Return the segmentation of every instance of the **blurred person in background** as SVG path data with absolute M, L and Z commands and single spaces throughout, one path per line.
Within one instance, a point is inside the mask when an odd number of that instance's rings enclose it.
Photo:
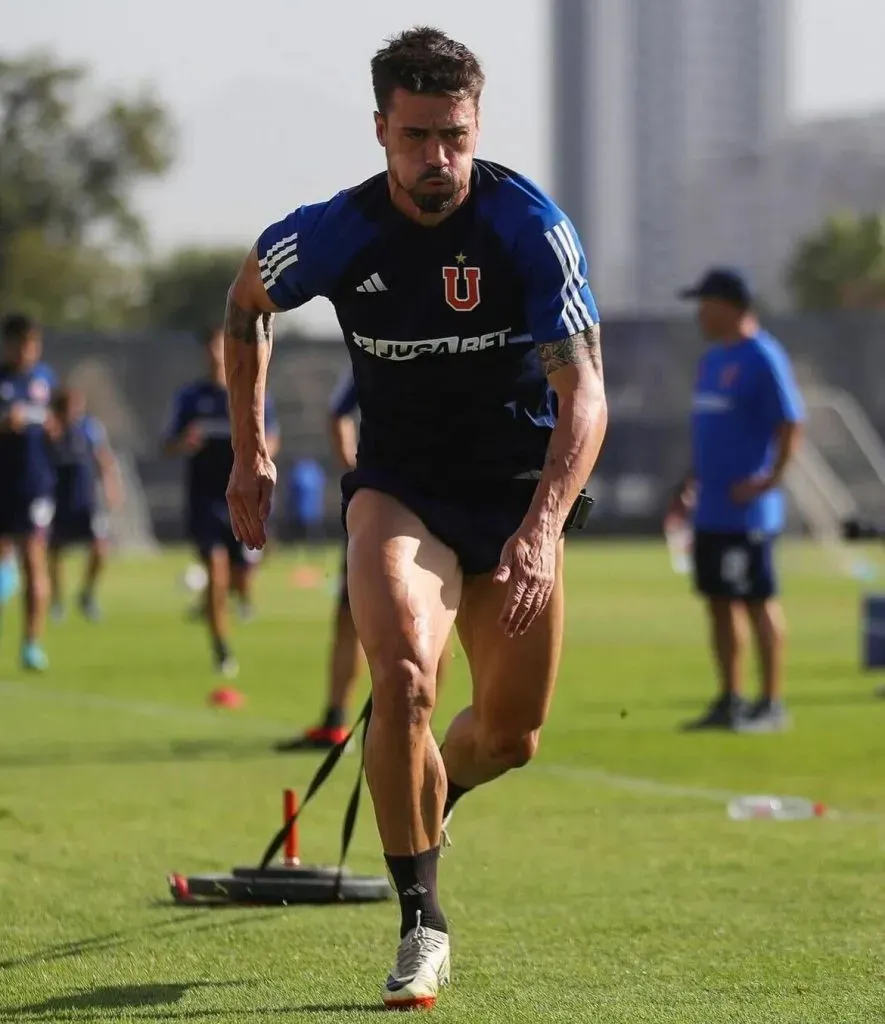
M 290 469 L 288 484 L 288 516 L 292 539 L 296 542 L 314 542 L 322 540 L 325 515 L 325 498 L 326 474 L 321 464 L 315 458 L 301 458 L 294 461 Z
M 233 463 L 229 407 L 224 368 L 223 333 L 220 327 L 212 327 L 204 332 L 201 339 L 206 355 L 207 371 L 205 376 L 181 388 L 174 398 L 171 419 L 165 435 L 164 453 L 169 456 L 183 456 L 187 461 L 187 529 L 207 572 L 206 613 L 216 670 L 228 678 L 234 678 L 240 669 L 230 647 L 227 607 L 228 592 L 232 585 L 248 611 L 251 606 L 252 575 L 261 555 L 236 539 L 232 531 L 225 494 Z M 279 448 L 279 432 L 273 402 L 268 394 L 265 398 L 264 417 L 269 449 L 276 453 Z
M 330 749 L 346 739 L 348 714 L 360 674 L 363 654 L 351 612 L 347 583 L 347 544 L 344 540 L 329 666 L 326 709 L 321 724 L 292 739 L 278 743 L 275 749 L 280 752 L 292 752 Z M 331 397 L 329 407 L 329 431 L 331 447 L 338 463 L 346 472 L 356 468 L 358 447 L 356 417 L 358 402 L 352 369 L 348 368 L 342 375 Z M 442 686 L 446 665 L 451 656 L 448 642 L 440 661 L 437 685 Z
M 0 543 L 0 606 L 4 605 L 17 593 L 20 581 L 17 557 L 14 543 L 10 540 L 4 538 Z
M 24 635 L 21 650 L 21 664 L 26 670 L 43 671 L 49 666 L 42 643 L 49 598 L 49 581 L 47 567 L 47 533 L 52 521 L 54 509 L 55 473 L 50 437 L 47 431 L 52 419 L 50 405 L 57 375 L 42 361 L 42 330 L 32 319 L 23 314 L 12 313 L 4 317 L 0 326 L 2 357 L 0 364 L 0 480 L 4 481 L 0 506 L 0 544 L 14 547 L 18 553 L 24 574 Z
M 55 512 L 49 540 L 49 565 L 51 584 L 51 614 L 56 621 L 64 617 L 65 610 L 62 589 L 62 555 L 69 547 L 82 544 L 88 546 L 88 557 L 78 603 L 81 613 L 92 622 L 100 617 L 96 594 L 97 585 L 107 560 L 109 521 L 107 511 L 121 507 L 123 495 L 122 481 L 117 461 L 110 447 L 105 426 L 95 417 L 86 413 L 85 397 L 77 389 L 66 387 L 58 391 L 53 398 L 53 450 L 56 469 Z
M 749 285 L 739 273 L 727 268 L 712 268 L 696 286 L 680 292 L 680 298 L 696 300 L 699 327 L 710 347 L 700 361 L 695 381 L 692 408 L 693 471 L 678 489 L 669 514 L 693 518 L 693 565 L 696 590 L 707 600 L 713 650 L 719 676 L 720 694 L 704 714 L 685 726 L 689 729 L 725 728 L 745 732 L 777 731 L 789 724 L 782 696 L 785 625 L 774 561 L 774 545 L 785 524 L 785 506 L 781 486 L 786 469 L 797 447 L 805 411 L 786 351 L 758 322 Z M 761 695 L 749 704 L 742 698 L 742 674 L 749 625 L 755 640 L 760 665 Z

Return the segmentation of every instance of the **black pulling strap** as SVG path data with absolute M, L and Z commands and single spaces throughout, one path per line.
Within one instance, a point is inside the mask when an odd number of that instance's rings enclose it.
M 295 813 L 287 820 L 271 841 L 262 858 L 259 870 L 265 870 L 283 846 L 289 833 L 304 809 L 326 781 L 342 756 L 361 724 L 363 728 L 359 772 L 347 808 L 342 826 L 341 847 L 334 898 L 339 895 L 344 864 L 356 824 L 365 760 L 365 742 L 372 709 L 372 700 L 370 696 L 349 734 L 329 752 L 310 783 L 303 799 Z

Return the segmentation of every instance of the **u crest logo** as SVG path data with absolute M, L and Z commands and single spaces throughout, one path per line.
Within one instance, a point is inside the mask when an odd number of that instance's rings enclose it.
M 480 292 L 480 280 L 481 272 L 479 267 L 465 266 L 443 266 L 442 271 L 445 287 L 445 296 L 447 304 L 456 311 L 469 312 L 475 309 L 481 301 Z

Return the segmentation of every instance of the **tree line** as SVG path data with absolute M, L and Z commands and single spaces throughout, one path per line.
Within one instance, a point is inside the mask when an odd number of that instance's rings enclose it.
M 131 200 L 137 184 L 165 175 L 174 161 L 176 137 L 170 114 L 152 96 L 112 97 L 96 107 L 92 100 L 85 68 L 63 64 L 42 53 L 15 59 L 0 58 L 0 310 L 19 309 L 54 327 L 115 329 L 151 326 L 197 329 L 218 318 L 222 299 L 242 258 L 242 249 L 186 247 L 158 260 L 151 255 L 147 228 Z
M 0 60 L 0 310 L 20 309 L 55 327 L 115 329 L 151 326 L 197 330 L 218 316 L 220 302 L 242 258 L 242 249 L 186 247 L 159 259 L 151 254 L 148 229 L 133 207 L 132 196 L 139 183 L 164 175 L 174 163 L 176 135 L 169 112 L 151 96 L 111 97 L 96 108 L 90 102 L 88 71 L 42 53 Z M 816 230 L 798 242 L 785 270 L 785 282 L 796 308 L 806 310 L 885 308 L 885 215 L 844 212 L 828 217 Z

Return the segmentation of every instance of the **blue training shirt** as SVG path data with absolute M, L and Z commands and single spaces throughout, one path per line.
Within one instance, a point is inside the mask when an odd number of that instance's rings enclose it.
M 779 428 L 785 423 L 799 423 L 804 417 L 804 406 L 788 358 L 780 343 L 764 330 L 754 337 L 732 345 L 715 345 L 700 361 L 694 390 L 692 424 L 694 473 L 698 484 L 698 500 L 694 521 L 698 529 L 722 532 L 760 531 L 774 534 L 783 529 L 785 516 L 783 493 L 775 488 L 749 503 L 737 504 L 729 497 L 733 484 L 769 470 L 775 457 L 775 444 Z
M 180 437 L 188 427 L 194 426 L 202 433 L 203 445 L 187 459 L 187 482 L 189 501 L 192 507 L 198 504 L 226 506 L 226 491 L 233 465 L 230 418 L 227 388 L 205 377 L 181 388 L 175 396 L 169 423 L 164 438 L 170 440 Z M 275 434 L 279 431 L 275 407 L 270 394 L 265 395 L 265 430 L 267 434 Z
M 561 340 L 594 326 L 599 316 L 588 284 L 586 259 L 573 225 L 555 203 L 528 179 L 495 163 L 474 161 L 469 198 L 449 217 L 432 229 L 409 220 L 392 205 L 385 172 L 320 204 L 301 207 L 260 234 L 257 249 L 262 279 L 271 301 L 281 309 L 292 309 L 321 294 L 333 303 L 351 357 L 361 420 L 358 465 L 382 468 L 435 488 L 540 475 L 557 407 L 533 343 Z
M 358 410 L 358 401 L 355 380 L 351 369 L 347 369 L 339 379 L 329 401 L 329 414 L 337 419 L 353 415 Z
M 57 385 L 57 378 L 53 370 L 43 363 L 38 363 L 29 369 L 21 371 L 0 363 L 0 420 L 4 419 L 15 405 L 23 408 L 27 424 L 21 432 L 11 431 L 0 425 L 0 478 L 3 482 L 4 494 L 14 501 L 31 501 L 37 498 L 53 497 L 55 482 L 55 472 L 51 445 L 45 426 L 53 391 Z
M 97 500 L 98 462 L 97 452 L 107 444 L 107 435 L 103 425 L 95 416 L 85 415 L 68 425 L 62 436 L 52 444 L 57 476 L 55 496 L 56 504 L 56 516 L 94 511 Z

